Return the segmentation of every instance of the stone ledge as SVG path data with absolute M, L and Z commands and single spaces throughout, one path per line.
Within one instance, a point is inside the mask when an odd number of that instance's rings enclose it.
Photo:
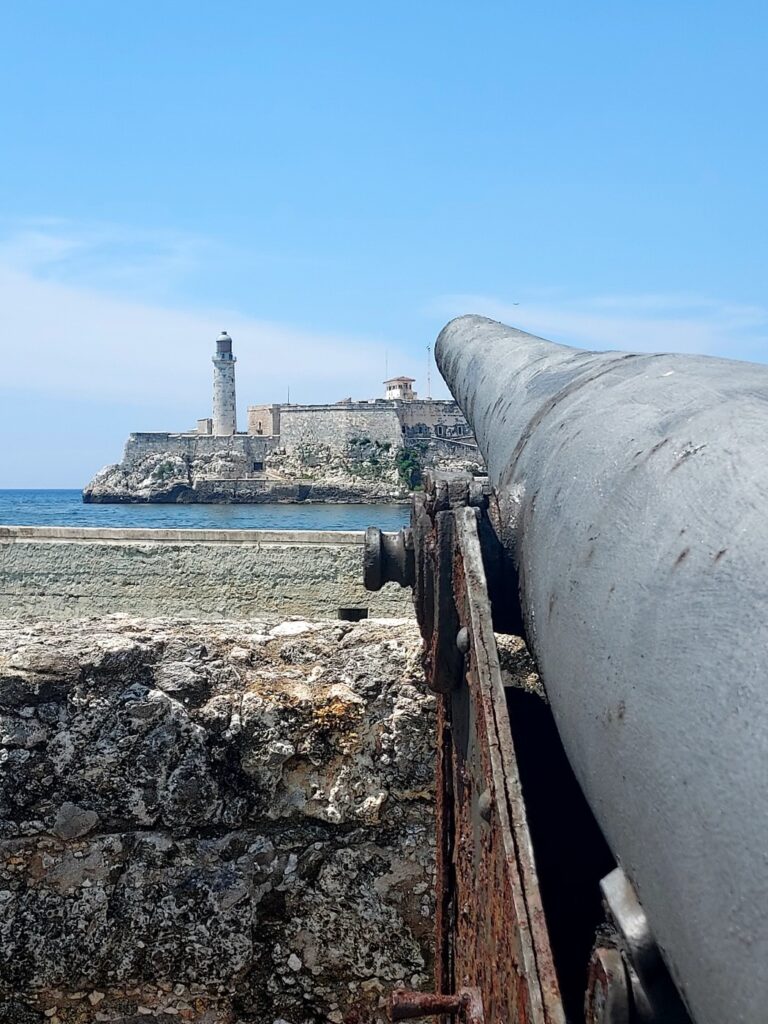
M 125 542 L 134 543 L 138 541 L 165 543 L 279 545 L 302 546 L 363 546 L 364 531 L 342 531 L 217 529 L 211 530 L 199 529 L 121 528 L 82 527 L 18 526 L 0 526 L 0 544 L 17 541 L 114 542 Z
M 343 531 L 170 530 L 49 527 L 1 527 L 0 532 L 0 615 L 16 618 L 26 615 L 44 615 L 58 619 L 115 613 L 177 616 L 211 620 L 246 619 L 263 613 L 335 618 L 341 609 L 366 609 L 370 616 L 412 616 L 411 593 L 390 583 L 374 594 L 363 587 L 363 532 Z

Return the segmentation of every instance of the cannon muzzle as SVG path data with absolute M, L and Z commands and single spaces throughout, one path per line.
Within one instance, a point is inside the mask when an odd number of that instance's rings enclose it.
M 578 351 L 474 315 L 455 319 L 442 330 L 436 346 L 437 364 L 478 439 L 499 504 L 499 529 L 519 594 L 529 648 L 535 657 L 570 764 L 613 852 L 635 888 L 661 952 L 697 1024 L 763 1024 L 768 1000 L 768 367 L 699 356 Z

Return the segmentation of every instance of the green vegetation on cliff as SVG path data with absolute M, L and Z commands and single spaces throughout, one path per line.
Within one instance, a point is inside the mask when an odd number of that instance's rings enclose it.
M 424 444 L 417 443 L 416 445 L 402 449 L 398 452 L 395 460 L 399 476 L 404 485 L 410 490 L 415 490 L 421 486 L 423 477 L 422 458 L 424 451 Z

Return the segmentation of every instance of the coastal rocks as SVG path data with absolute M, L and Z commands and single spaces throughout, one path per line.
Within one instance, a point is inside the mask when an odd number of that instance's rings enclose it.
M 339 451 L 322 444 L 304 444 L 289 455 L 281 448 L 267 456 L 263 470 L 254 473 L 252 463 L 243 454 L 229 449 L 186 456 L 167 451 L 153 451 L 145 455 L 133 455 L 119 464 L 108 466 L 101 470 L 82 491 L 85 503 L 193 503 L 337 502 L 372 503 L 406 500 L 407 492 L 399 475 L 392 444 L 368 439 L 353 440 Z
M 430 977 L 433 865 L 431 805 L 433 780 L 432 701 L 419 678 L 417 629 L 412 623 L 370 620 L 358 623 L 260 620 L 211 624 L 116 616 L 78 622 L 0 621 L 0 1020 L 14 1024 L 88 1024 L 98 1021 L 186 1020 L 208 1024 L 383 1021 L 382 997 L 394 984 L 425 985 Z
M 187 459 L 170 452 L 155 452 L 138 461 L 107 466 L 98 472 L 83 491 L 83 501 L 88 502 L 143 502 L 176 501 L 179 496 L 192 488 L 192 467 Z
M 284 448 L 275 449 L 266 459 L 270 474 L 286 481 L 295 480 L 311 486 L 311 495 L 322 493 L 330 496 L 319 500 L 351 500 L 376 502 L 401 501 L 408 497 L 408 489 L 398 469 L 398 454 L 401 450 L 388 441 L 360 437 L 351 439 L 341 447 L 334 447 L 326 443 L 305 441 L 289 451 Z M 347 498 L 333 496 L 347 494 Z

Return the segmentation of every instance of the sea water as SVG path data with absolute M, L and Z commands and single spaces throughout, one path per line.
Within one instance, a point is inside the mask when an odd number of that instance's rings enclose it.
M 186 529 L 361 530 L 372 524 L 386 530 L 397 530 L 408 522 L 410 509 L 408 505 L 302 504 L 83 504 L 80 490 L 0 490 L 0 525 Z

